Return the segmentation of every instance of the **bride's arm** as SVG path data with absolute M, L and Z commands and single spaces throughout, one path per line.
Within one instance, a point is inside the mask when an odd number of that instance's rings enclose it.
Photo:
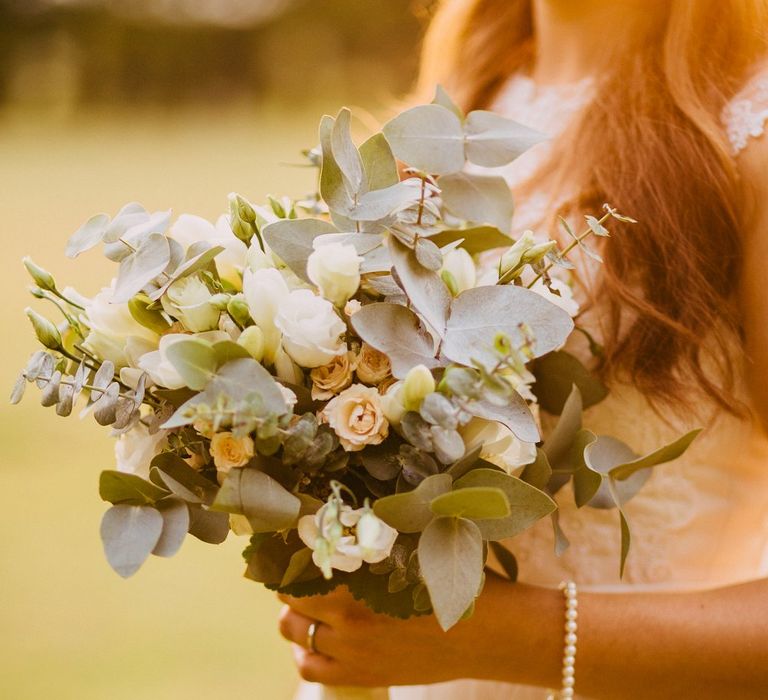
M 402 621 L 374 614 L 341 590 L 328 596 L 302 599 L 283 598 L 287 605 L 281 618 L 281 633 L 293 643 L 297 667 L 305 679 L 331 685 L 365 685 L 376 686 L 431 683 L 466 677 L 558 688 L 560 678 L 563 637 L 563 597 L 560 591 L 509 583 L 491 574 L 473 617 L 444 634 L 431 616 Z M 576 663 L 576 691 L 591 698 L 642 699 L 694 697 L 700 700 L 765 698 L 768 681 L 768 579 L 701 593 L 622 593 L 618 594 L 580 593 L 579 600 L 579 633 Z M 315 640 L 321 654 L 310 654 L 303 648 L 310 620 L 322 620 Z

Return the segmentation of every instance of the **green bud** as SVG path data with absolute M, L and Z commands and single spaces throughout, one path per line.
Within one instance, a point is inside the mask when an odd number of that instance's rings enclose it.
M 149 298 L 144 295 L 136 295 L 128 301 L 128 310 L 135 321 L 146 328 L 158 334 L 162 334 L 169 329 L 170 325 L 160 310 L 148 308 L 154 303 Z
M 245 348 L 254 359 L 260 362 L 263 358 L 265 346 L 264 333 L 259 327 L 254 325 L 247 328 L 243 331 L 236 342 Z
M 61 349 L 62 345 L 62 338 L 56 326 L 50 321 L 27 306 L 25 312 L 31 322 L 36 335 L 41 344 L 48 349 L 55 350 Z
M 535 239 L 532 231 L 526 230 L 501 258 L 499 272 L 499 277 L 509 277 L 513 279 L 519 275 L 525 263 L 523 257 L 528 250 L 535 245 Z
M 235 193 L 230 193 L 228 197 L 230 213 L 230 226 L 235 236 L 248 245 L 257 231 L 256 214 L 251 204 L 239 195 Z
M 218 309 L 223 311 L 223 310 L 227 309 L 230 298 L 231 298 L 229 294 L 223 293 L 217 293 L 210 297 L 209 303 L 214 306 Z
M 556 241 L 549 241 L 537 244 L 529 248 L 523 255 L 522 259 L 523 263 L 534 264 L 541 261 L 545 257 L 547 253 L 555 248 L 557 244 Z
M 429 394 L 435 391 L 435 381 L 429 369 L 423 365 L 418 365 L 410 370 L 407 374 L 402 389 L 402 399 L 404 407 L 408 411 L 416 411 L 425 397 Z
M 55 281 L 52 275 L 48 272 L 34 263 L 29 256 L 25 256 L 22 261 L 33 280 L 41 289 L 49 291 L 56 291 L 56 286 Z
M 242 327 L 248 326 L 251 322 L 250 312 L 247 303 L 242 295 L 236 295 L 230 297 L 226 308 L 228 313 L 237 324 Z

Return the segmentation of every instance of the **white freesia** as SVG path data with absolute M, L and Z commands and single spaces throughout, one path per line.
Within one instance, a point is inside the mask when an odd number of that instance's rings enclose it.
M 167 358 L 167 351 L 170 346 L 178 341 L 195 337 L 207 340 L 212 343 L 228 339 L 227 334 L 221 331 L 212 331 L 193 335 L 181 333 L 173 333 L 162 336 L 159 343 L 159 349 L 145 354 L 139 357 L 136 362 L 138 368 L 146 372 L 152 381 L 156 384 L 169 389 L 180 389 L 186 385 L 179 374 Z
M 281 381 L 299 385 L 303 384 L 304 379 L 304 375 L 301 369 L 286 352 L 282 345 L 279 345 L 274 357 L 274 368 L 277 378 Z
M 537 280 L 531 289 L 567 312 L 571 317 L 575 317 L 578 313 L 580 308 L 578 303 L 574 298 L 573 291 L 570 285 L 561 279 L 553 278 L 550 283 L 553 289 L 560 293 L 559 295 L 552 292 L 542 280 Z
M 382 410 L 389 423 L 395 426 L 399 425 L 403 416 L 406 412 L 403 395 L 403 380 L 398 380 L 391 385 L 381 397 Z
M 254 239 L 248 249 L 246 256 L 246 267 L 253 272 L 255 272 L 261 269 L 274 268 L 275 266 L 271 254 L 263 251 L 258 243 Z
M 336 306 L 341 307 L 354 295 L 360 284 L 360 265 L 363 261 L 362 257 L 358 255 L 353 245 L 344 243 L 327 243 L 316 247 L 307 260 L 307 274 L 309 278 L 318 288 L 323 297 L 330 301 Z
M 168 235 L 187 249 L 196 242 L 204 241 L 214 246 L 221 246 L 225 249 L 215 257 L 216 268 L 221 278 L 232 284 L 238 291 L 241 286 L 241 275 L 246 263 L 247 246 L 234 235 L 229 224 L 229 219 L 227 215 L 222 215 L 217 221 L 215 226 L 205 219 L 196 215 L 182 214 L 172 226 Z
M 475 263 L 469 253 L 464 248 L 454 248 L 444 255 L 443 260 L 443 265 L 440 272 L 443 277 L 448 277 L 455 289 L 451 289 L 456 295 L 468 289 L 476 287 L 477 281 L 477 275 Z
M 377 563 L 388 557 L 399 532 L 383 522 L 368 508 L 355 509 L 345 504 L 327 503 L 319 509 L 315 515 L 306 515 L 299 519 L 298 526 L 299 537 L 313 552 L 313 561 L 323 572 L 327 579 L 331 577 L 331 568 L 351 573 L 360 568 L 364 562 Z
M 149 478 L 149 464 L 155 456 L 161 452 L 165 445 L 168 431 L 160 430 L 150 435 L 148 428 L 138 421 L 130 430 L 120 435 L 115 444 L 115 457 L 118 471 L 136 474 L 144 478 Z
M 102 288 L 92 299 L 85 299 L 85 322 L 88 327 L 89 332 L 83 344 L 85 348 L 101 359 L 112 361 L 118 369 L 129 364 L 131 360 L 126 353 L 126 344 L 129 338 L 143 339 L 145 347 L 157 347 L 159 335 L 137 322 L 130 313 L 127 303 L 112 303 L 114 283 L 111 287 Z
M 335 356 L 346 352 L 346 345 L 340 338 L 347 328 L 335 312 L 331 303 L 308 290 L 301 289 L 292 291 L 278 303 L 278 312 L 274 320 L 275 325 L 283 335 L 283 348 L 300 367 L 313 368 L 329 363 Z
M 193 332 L 201 332 L 211 330 L 218 326 L 220 310 L 212 301 L 212 294 L 201 278 L 197 275 L 189 275 L 173 282 L 161 298 L 162 306 L 166 313 L 180 321 L 187 329 Z
M 288 296 L 290 291 L 283 277 L 277 269 L 271 268 L 262 268 L 255 271 L 248 269 L 244 272 L 243 283 L 243 292 L 251 317 L 264 334 L 264 359 L 267 364 L 272 364 L 275 360 L 275 356 L 280 345 L 281 333 L 276 325 L 275 320 L 279 306 Z

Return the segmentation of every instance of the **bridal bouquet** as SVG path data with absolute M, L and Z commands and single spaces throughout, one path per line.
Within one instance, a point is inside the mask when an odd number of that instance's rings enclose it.
M 602 218 L 588 217 L 579 236 L 564 223 L 567 246 L 525 235 L 511 239 L 512 197 L 503 178 L 492 173 L 541 139 L 539 134 L 489 111 L 460 112 L 440 90 L 434 102 L 407 110 L 358 147 L 351 138 L 349 110 L 321 119 L 319 146 L 305 155 L 318 170 L 318 193 L 300 201 L 271 198 L 263 207 L 231 194 L 228 211 L 214 225 L 196 216 L 147 211 L 137 203 L 90 219 L 70 238 L 65 252 L 71 258 L 98 246 L 117 267 L 114 279 L 91 299 L 57 284 L 51 275 L 26 258 L 35 297 L 55 305 L 60 321 L 26 310 L 40 344 L 14 387 L 12 402 L 19 402 L 28 382 L 42 390 L 42 404 L 67 417 L 84 398 L 79 415 L 91 415 L 116 436 L 117 469 L 101 473 L 99 493 L 111 506 L 104 515 L 100 530 L 108 563 L 122 576 L 131 576 L 150 555 L 174 555 L 187 533 L 215 545 L 232 532 L 251 537 L 245 553 L 248 577 L 294 595 L 319 594 L 343 584 L 375 610 L 400 617 L 433 612 L 445 630 L 472 612 L 490 550 L 513 578 L 515 557 L 501 544 L 550 515 L 560 549 L 568 543 L 558 526 L 555 493 L 571 480 L 577 505 L 621 511 L 622 567 L 630 542 L 622 505 L 643 485 L 651 467 L 682 454 L 695 432 L 642 457 L 621 441 L 582 429 L 581 409 L 603 399 L 607 390 L 563 346 L 573 330 L 577 306 L 557 271 L 569 269 L 568 253 L 577 247 L 596 257 L 585 240 L 609 235 L 604 225 L 611 218 L 630 221 L 607 206 Z M 539 409 L 561 417 L 547 436 L 540 433 Z M 475 258 L 484 251 L 495 264 L 479 266 Z

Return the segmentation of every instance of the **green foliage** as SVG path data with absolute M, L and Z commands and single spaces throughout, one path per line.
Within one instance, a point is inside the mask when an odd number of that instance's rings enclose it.
M 295 274 L 305 281 L 309 282 L 306 268 L 307 260 L 314 249 L 313 242 L 318 236 L 331 233 L 338 233 L 338 228 L 324 220 L 308 218 L 309 219 L 281 220 L 267 225 L 262 232 L 265 241 L 270 248 Z
M 441 177 L 439 181 L 444 205 L 450 213 L 465 221 L 481 224 L 488 224 L 502 232 L 509 233 L 514 209 L 510 188 L 505 179 L 499 176 L 474 174 L 461 172 Z
M 101 472 L 99 483 L 99 493 L 102 499 L 114 504 L 142 505 L 153 504 L 168 495 L 168 490 L 160 487 L 133 474 L 111 470 Z
M 166 357 L 179 374 L 187 387 L 196 391 L 202 391 L 215 375 L 218 362 L 213 346 L 208 342 L 200 338 L 191 337 L 178 340 L 167 347 Z
M 435 518 L 430 505 L 435 498 L 451 490 L 452 478 L 447 474 L 435 474 L 424 479 L 414 490 L 389 496 L 376 500 L 373 505 L 374 513 L 386 523 L 401 532 L 408 533 L 420 532 Z
M 533 366 L 533 374 L 537 378 L 533 390 L 542 409 L 554 415 L 560 415 L 574 384 L 579 389 L 582 399 L 583 408 L 585 409 L 602 401 L 608 394 L 608 388 L 589 372 L 577 358 L 564 350 L 557 350 L 537 359 Z
M 509 502 L 504 491 L 495 487 L 475 486 L 458 488 L 434 498 L 430 504 L 431 511 L 437 516 L 450 516 L 484 520 L 491 519 L 506 518 L 511 514 Z
M 158 543 L 163 529 L 164 520 L 159 511 L 150 505 L 133 505 L 121 504 L 112 506 L 104 515 L 101 525 L 101 537 L 108 562 L 120 576 L 127 578 L 137 571 Z

